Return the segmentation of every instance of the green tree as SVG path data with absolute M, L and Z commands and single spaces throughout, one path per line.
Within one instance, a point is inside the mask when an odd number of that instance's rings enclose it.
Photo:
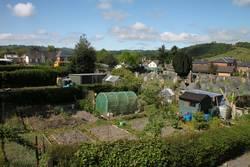
M 139 65 L 141 61 L 141 55 L 139 53 L 135 52 L 129 52 L 125 51 L 127 52 L 122 52 L 120 56 L 119 54 L 119 61 L 122 63 L 124 63 L 130 66 L 131 67 L 135 67 Z
M 76 73 L 91 73 L 95 71 L 96 53 L 95 49 L 93 48 L 87 39 L 85 35 L 84 35 L 82 36 L 81 36 L 79 41 L 76 45 L 74 51 L 74 56 L 71 57 L 70 70 L 71 72 Z
M 115 67 L 113 66 L 117 65 L 118 61 L 110 52 L 104 49 L 100 50 L 102 51 L 97 52 L 97 57 L 96 55 L 97 59 L 98 64 L 99 63 L 103 63 L 109 65 L 111 67 Z
M 14 142 L 21 145 L 35 150 L 35 146 L 31 143 L 28 141 L 24 139 L 20 136 L 20 131 L 19 131 L 16 129 L 9 127 L 5 125 L 0 125 L 0 135 L 1 145 L 1 149 L 5 163 L 8 164 L 9 162 L 6 152 L 5 147 L 6 141 L 13 142 Z
M 48 45 L 47 50 L 49 52 L 56 52 L 57 50 L 58 49 L 54 47 L 56 46 L 50 45 Z
M 159 54 L 159 58 L 160 64 L 164 64 L 166 60 L 167 54 L 165 47 L 165 45 L 162 45 L 158 50 Z
M 111 54 L 108 54 L 105 58 L 104 56 L 103 63 L 109 65 L 111 67 L 113 67 L 117 65 L 118 63 L 117 59 Z
M 178 75 L 179 76 L 183 78 L 184 78 L 188 75 L 192 68 L 192 57 L 188 55 L 184 52 L 180 51 L 179 50 L 175 56 L 174 56 L 172 64 L 175 71 Z

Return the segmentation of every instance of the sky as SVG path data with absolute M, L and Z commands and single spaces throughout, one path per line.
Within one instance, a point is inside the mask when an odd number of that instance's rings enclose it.
M 182 47 L 201 43 L 216 42 L 234 43 L 240 41 L 250 41 L 250 0 L 29 0 L 25 1 L 21 0 L 0 0 L 0 45 L 18 44 L 31 45 L 53 45 L 57 47 L 68 47 L 73 48 L 82 34 L 86 34 L 88 39 L 97 50 L 104 48 L 109 50 L 132 49 L 158 49 L 163 43 L 168 49 L 175 45 Z

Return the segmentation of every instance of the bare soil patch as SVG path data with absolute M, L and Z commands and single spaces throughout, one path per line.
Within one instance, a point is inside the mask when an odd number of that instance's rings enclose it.
M 84 111 L 79 111 L 74 115 L 71 117 L 75 118 L 87 121 L 87 122 L 94 123 L 99 119 L 92 114 L 88 112 Z
M 90 129 L 90 133 L 97 137 L 100 141 L 113 141 L 125 139 L 126 140 L 135 140 L 136 138 L 137 137 L 127 131 L 123 129 L 116 127 L 118 126 L 110 125 L 106 125 L 104 126 L 100 126 L 93 128 Z
M 169 137 L 171 135 L 175 132 L 177 131 L 172 127 L 168 126 L 166 126 L 162 128 L 161 131 L 161 137 L 166 138 L 164 137 Z
M 59 144 L 65 144 L 63 145 L 74 144 L 84 142 L 88 142 L 92 140 L 89 137 L 78 130 L 69 130 L 71 131 L 67 131 L 60 133 L 51 135 L 50 138 L 52 139 Z
M 52 128 L 60 128 L 66 126 L 76 126 L 80 124 L 85 122 L 86 121 L 76 118 L 70 117 L 66 117 L 62 115 L 52 115 L 51 117 L 47 118 L 34 117 L 30 117 L 25 119 L 26 124 L 32 128 L 32 130 L 44 130 Z
M 148 121 L 149 123 L 148 118 L 144 117 L 146 118 L 140 118 L 132 120 L 130 120 L 128 124 L 130 125 L 133 130 L 140 131 L 140 132 L 144 130 L 144 129 L 148 123 Z

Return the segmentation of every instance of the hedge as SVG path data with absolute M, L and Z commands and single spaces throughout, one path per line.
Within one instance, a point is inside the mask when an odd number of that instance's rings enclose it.
M 78 99 L 84 98 L 86 93 L 82 89 L 78 88 L 40 88 L 38 89 L 26 89 L 12 90 L 8 92 L 6 92 L 1 96 L 1 100 L 4 101 L 9 104 L 20 106 L 35 105 L 58 104 L 62 104 L 74 102 Z
M 130 86 L 124 85 L 119 85 L 103 84 L 87 84 L 83 85 L 80 85 L 81 88 L 91 90 L 95 92 L 96 93 L 105 92 L 122 91 L 133 91 L 137 93 L 138 93 L 138 92 L 140 85 L 134 85 Z
M 217 166 L 232 158 L 234 158 L 242 154 L 246 151 L 250 150 L 250 116 L 246 120 L 242 120 L 235 126 L 228 128 L 211 129 L 200 134 L 179 135 L 170 137 L 166 139 L 155 139 L 131 141 L 118 141 L 111 143 L 85 143 L 80 146 L 78 150 L 73 152 L 71 150 L 67 155 L 67 151 L 70 147 L 60 146 L 54 150 L 45 155 L 44 158 L 55 164 L 60 164 L 78 166 L 117 166 L 126 167 L 133 166 L 131 167 L 142 166 L 155 166 L 159 167 L 163 166 L 176 167 L 192 167 Z M 64 154 L 55 153 L 58 150 Z M 76 150 L 75 145 L 73 150 Z M 43 158 L 44 162 L 46 162 Z
M 224 128 L 215 130 L 211 130 L 200 135 L 177 136 L 167 140 L 159 139 L 153 139 L 145 141 L 118 141 L 113 143 L 83 144 L 79 150 L 75 153 L 79 166 L 134 166 L 132 167 L 140 166 L 166 166 L 177 167 L 181 166 L 192 167 L 215 166 L 219 165 L 229 159 L 236 157 L 245 151 L 250 149 L 250 127 L 248 123 L 230 128 Z
M 64 70 L 58 69 L 59 70 L 53 69 L 47 69 L 43 68 L 45 69 L 33 69 L 27 70 L 29 69 L 24 70 L 20 70 L 7 72 L 0 72 L 0 88 L 13 88 L 28 87 L 43 86 L 56 85 L 56 77 L 59 76 L 65 75 L 68 73 Z
M 30 69 L 28 70 L 35 69 L 48 69 L 51 67 L 47 66 L 40 66 L 36 65 L 35 67 L 35 65 L 31 66 L 17 65 L 0 65 L 0 72 L 9 71 L 24 70 Z

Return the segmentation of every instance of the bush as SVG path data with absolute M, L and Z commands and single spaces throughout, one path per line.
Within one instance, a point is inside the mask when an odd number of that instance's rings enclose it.
M 93 113 L 95 111 L 95 107 L 93 101 L 95 100 L 95 96 L 93 92 L 89 91 L 88 94 L 85 99 L 83 99 L 79 100 L 79 105 L 81 110 L 84 110 L 88 112 Z
M 207 121 L 205 120 L 203 112 L 198 112 L 194 114 L 194 120 L 193 125 L 194 123 L 194 128 L 198 130 L 205 130 L 209 128 L 209 125 Z
M 60 68 L 56 69 L 50 69 L 46 68 L 42 69 L 43 68 L 39 69 L 27 69 L 14 71 L 6 72 L 0 72 L 0 78 L 1 80 L 0 85 L 1 87 L 0 88 L 13 88 L 26 87 L 43 86 L 56 85 L 56 80 L 57 76 L 63 76 L 67 75 L 67 70 L 65 69 Z
M 140 88 L 135 85 L 134 86 L 124 85 L 118 85 L 114 86 L 110 84 L 89 84 L 91 85 L 86 84 L 85 85 L 81 85 L 78 87 L 82 87 L 81 88 L 93 91 L 98 94 L 98 93 L 103 92 L 108 92 L 125 91 L 133 91 L 137 93 L 139 89 Z
M 2 97 L 1 95 L 1 100 L 3 100 L 7 103 L 12 104 L 19 106 L 35 105 L 56 104 L 61 104 L 74 102 L 78 99 L 83 98 L 85 94 L 85 92 L 79 88 L 41 88 L 39 89 L 27 89 L 13 90 L 9 92 L 6 92 Z
M 73 165 L 76 163 L 72 155 L 76 152 L 79 146 L 75 145 L 67 145 L 63 146 L 58 145 L 50 147 L 46 154 L 42 156 L 42 158 L 40 162 L 40 166 L 44 167 L 51 166 L 76 166 L 78 165 Z
M 182 136 L 174 136 L 166 140 L 156 139 L 136 141 L 119 141 L 111 143 L 83 144 L 75 155 L 77 158 L 79 166 L 167 166 L 176 167 L 183 166 L 190 167 L 217 166 L 229 159 L 240 155 L 245 151 L 250 149 L 250 132 L 249 119 L 247 123 L 230 128 L 225 128 L 207 131 L 200 135 L 194 134 Z
M 51 68 L 48 66 L 32 66 L 16 65 L 0 65 L 0 70 L 1 72 L 6 71 L 10 71 L 25 70 L 40 69 L 47 69 Z
M 14 88 L 23 87 L 40 86 L 55 85 L 56 83 L 57 72 L 53 70 L 47 70 L 36 69 L 32 70 L 21 70 L 9 72 L 3 72 L 2 75 L 2 88 L 9 88 L 7 87 Z

